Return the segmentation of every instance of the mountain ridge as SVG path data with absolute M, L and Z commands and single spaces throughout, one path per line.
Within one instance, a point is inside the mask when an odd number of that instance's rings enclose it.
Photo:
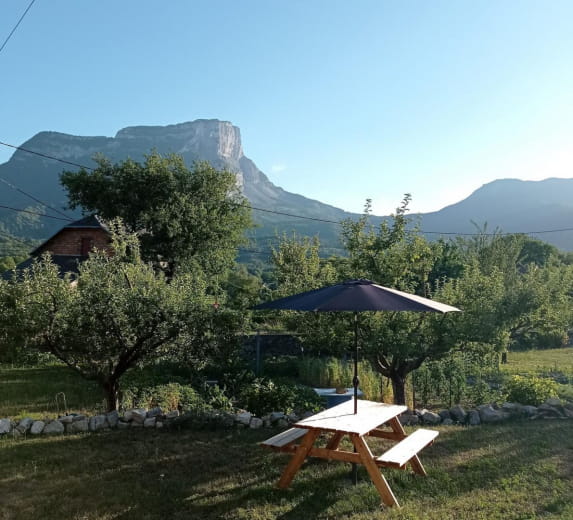
M 338 247 L 339 226 L 327 222 L 359 217 L 354 214 L 299 194 L 289 192 L 272 183 L 253 161 L 244 154 L 239 128 L 230 122 L 213 119 L 201 119 L 193 121 L 162 126 L 128 126 L 117 131 L 114 137 L 100 136 L 79 136 L 53 131 L 41 131 L 29 139 L 20 147 L 90 167 L 96 166 L 92 156 L 100 152 L 114 162 L 130 157 L 137 161 L 154 149 L 161 153 L 179 153 L 189 165 L 196 160 L 208 160 L 214 167 L 229 169 L 237 175 L 238 184 L 253 206 L 267 211 L 254 211 L 259 227 L 248 234 L 261 240 L 270 235 L 293 231 L 300 235 L 319 235 L 323 244 L 334 248 Z M 434 212 L 413 214 L 420 219 L 422 230 L 449 233 L 476 233 L 474 222 L 481 226 L 487 222 L 489 230 L 499 228 L 506 232 L 522 232 L 566 228 L 573 222 L 573 179 L 548 178 L 542 181 L 524 181 L 517 179 L 499 179 L 483 185 L 466 198 Z M 0 165 L 0 176 L 62 211 L 68 201 L 59 183 L 59 173 L 78 168 L 17 149 L 8 161 Z M 0 209 L 0 223 L 4 229 L 19 236 L 40 239 L 45 238 L 58 229 L 61 223 Z M 4 191 L 0 195 L 0 204 L 15 207 L 35 207 L 21 193 Z M 562 249 L 573 250 L 573 232 L 539 236 Z M 311 221 L 279 214 L 288 213 L 316 219 Z M 372 217 L 372 222 L 376 224 L 386 217 Z

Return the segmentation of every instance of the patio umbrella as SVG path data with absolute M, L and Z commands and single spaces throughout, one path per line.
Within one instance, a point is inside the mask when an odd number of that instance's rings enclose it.
M 254 309 L 261 310 L 265 309 L 328 312 L 349 311 L 354 312 L 354 375 L 353 379 L 354 395 L 354 413 L 357 414 L 358 390 L 358 312 L 367 311 L 402 311 L 446 313 L 461 310 L 454 307 L 415 295 L 378 285 L 369 280 L 360 279 L 348 281 L 257 305 Z

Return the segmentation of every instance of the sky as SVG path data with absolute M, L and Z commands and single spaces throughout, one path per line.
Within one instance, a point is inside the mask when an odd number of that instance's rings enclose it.
M 40 131 L 50 130 L 78 135 L 112 135 L 125 126 L 174 124 L 207 117 L 230 121 L 241 129 L 244 153 L 276 184 L 287 190 L 358 213 L 369 197 L 376 215 L 392 213 L 406 192 L 412 195 L 411 211 L 430 212 L 463 199 L 484 184 L 503 177 L 530 180 L 573 176 L 573 5 L 572 0 L 476 0 L 472 1 L 298 0 L 37 0 L 0 54 L 0 141 L 19 146 Z M 28 0 L 0 0 L 0 46 L 31 2 Z M 14 151 L 0 145 L 0 163 L 7 161 Z

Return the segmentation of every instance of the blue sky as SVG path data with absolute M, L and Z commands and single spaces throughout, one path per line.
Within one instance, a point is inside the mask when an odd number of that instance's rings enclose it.
M 19 145 L 39 131 L 50 130 L 81 135 L 113 135 L 123 126 L 172 124 L 202 118 L 226 119 L 241 128 L 244 151 L 273 182 L 286 189 L 352 211 L 361 211 L 365 198 L 373 198 L 375 213 L 386 214 L 396 207 L 405 192 L 413 194 L 413 211 L 430 211 L 458 201 L 486 182 L 507 177 L 536 180 L 551 177 L 573 177 L 573 3 L 569 0 L 440 1 L 238 0 L 154 0 L 37 0 L 0 55 L 0 141 Z M 30 0 L 2 0 L 0 15 L 0 42 L 7 36 Z M 13 151 L 0 146 L 0 162 L 7 161 Z

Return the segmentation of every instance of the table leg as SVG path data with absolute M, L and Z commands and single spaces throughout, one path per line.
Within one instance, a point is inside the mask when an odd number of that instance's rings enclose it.
M 338 449 L 341 440 L 345 433 L 341 432 L 335 432 L 327 444 L 326 448 L 331 450 L 335 450 Z
M 398 502 L 386 480 L 382 474 L 374 461 L 374 457 L 372 453 L 361 435 L 351 434 L 351 438 L 354 445 L 376 488 L 381 496 L 383 501 L 386 505 L 400 507 Z
M 307 434 L 303 437 L 300 445 L 295 452 L 282 474 L 278 484 L 279 489 L 288 487 L 297 472 L 303 463 L 316 439 L 319 434 L 319 430 L 309 430 Z
M 413 472 L 422 476 L 427 476 L 426 471 L 419 458 L 416 454 L 409 462 L 411 465 Z M 406 433 L 402 425 L 397 417 L 395 417 L 389 421 L 390 424 L 394 432 L 399 433 L 405 434 Z

